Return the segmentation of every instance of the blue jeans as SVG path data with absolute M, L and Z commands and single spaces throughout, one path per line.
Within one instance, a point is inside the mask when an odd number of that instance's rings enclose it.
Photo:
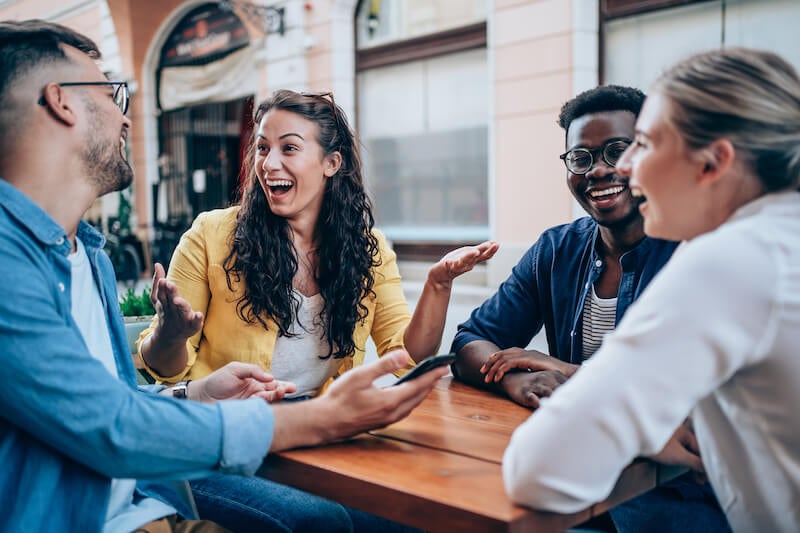
M 731 530 L 709 483 L 699 484 L 693 481 L 691 473 L 687 473 L 667 483 L 610 510 L 611 517 L 619 533 L 636 533 L 640 532 L 657 533 L 701 532 L 706 533 L 730 533 Z
M 256 531 L 298 533 L 305 532 L 363 532 L 378 531 L 382 533 L 408 532 L 417 530 L 336 503 L 262 478 L 219 474 L 190 482 L 201 519 L 210 520 L 234 532 L 251 532 Z

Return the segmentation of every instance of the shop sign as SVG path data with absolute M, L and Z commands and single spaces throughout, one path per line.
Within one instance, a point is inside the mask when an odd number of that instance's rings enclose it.
M 218 59 L 249 44 L 250 38 L 247 30 L 237 15 L 231 11 L 222 10 L 215 4 L 209 4 L 191 12 L 177 25 L 168 38 L 162 50 L 161 67 L 167 67 L 205 64 Z

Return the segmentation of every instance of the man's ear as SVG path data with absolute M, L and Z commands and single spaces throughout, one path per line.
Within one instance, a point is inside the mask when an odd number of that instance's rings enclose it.
M 338 172 L 341 167 L 342 163 L 342 157 L 340 151 L 336 151 L 324 157 L 324 175 L 327 177 L 332 177 Z
M 55 83 L 50 83 L 45 86 L 39 104 L 47 108 L 54 117 L 69 126 L 73 126 L 77 119 L 73 100 L 69 97 L 72 96 L 59 85 Z
M 735 148 L 729 140 L 725 139 L 718 139 L 701 151 L 701 159 L 704 163 L 703 167 L 700 174 L 700 182 L 711 183 L 717 181 L 728 172 L 734 163 L 736 151 Z

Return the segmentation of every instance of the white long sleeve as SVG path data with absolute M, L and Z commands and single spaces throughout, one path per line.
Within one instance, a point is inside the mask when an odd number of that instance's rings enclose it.
M 515 431 L 504 458 L 503 471 L 507 490 L 516 503 L 557 512 L 575 512 L 607 497 L 622 470 L 637 456 L 656 454 L 696 404 L 699 410 L 695 425 L 707 471 L 733 526 L 742 525 L 736 507 L 750 501 L 749 517 L 754 516 L 753 503 L 763 506 L 767 517 L 777 512 L 765 498 L 751 495 L 763 471 L 788 472 L 775 482 L 795 498 L 791 506 L 782 497 L 781 513 L 794 509 L 794 521 L 769 523 L 777 530 L 789 530 L 783 526 L 796 524 L 800 478 L 800 417 L 793 406 L 800 405 L 800 358 L 794 356 L 800 341 L 800 193 L 771 194 L 740 209 L 732 219 L 717 230 L 685 244 L 629 310 L 615 332 L 610 334 L 588 368 L 580 371 Z M 731 469 L 742 471 L 742 461 L 749 461 L 748 474 L 739 477 L 739 487 L 730 488 Z M 745 458 L 749 444 L 758 445 L 759 455 Z M 777 445 L 783 453 L 769 457 Z M 764 516 L 755 523 L 764 525 Z

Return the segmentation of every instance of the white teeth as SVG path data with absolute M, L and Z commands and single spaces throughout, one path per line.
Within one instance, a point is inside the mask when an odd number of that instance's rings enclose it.
M 622 186 L 615 187 L 611 187 L 606 189 L 600 190 L 592 191 L 588 194 L 593 198 L 598 198 L 603 197 L 622 192 L 625 188 Z
M 290 181 L 286 180 L 266 180 L 266 184 L 271 187 L 290 187 L 294 184 Z

